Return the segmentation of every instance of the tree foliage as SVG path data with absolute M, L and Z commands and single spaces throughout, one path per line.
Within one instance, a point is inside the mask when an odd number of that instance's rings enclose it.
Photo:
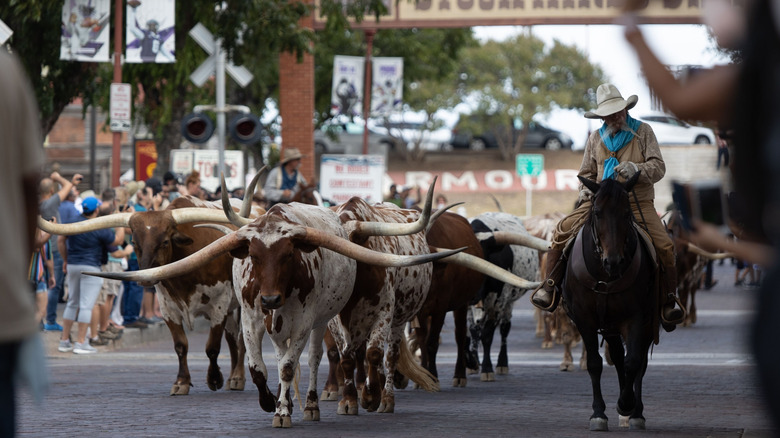
M 492 41 L 464 50 L 456 77 L 458 93 L 463 101 L 475 107 L 475 116 L 469 120 L 490 120 L 499 126 L 472 126 L 473 133 L 493 129 L 497 134 L 497 142 L 504 158 L 511 159 L 519 152 L 524 141 L 529 123 L 538 114 L 548 114 L 555 108 L 582 110 L 589 108 L 595 103 L 595 88 L 606 79 L 601 68 L 590 63 L 585 54 L 574 47 L 565 45 L 556 40 L 551 47 L 546 47 L 542 40 L 532 35 L 520 35 L 502 42 Z M 513 126 L 522 126 L 522 130 L 516 131 Z
M 149 129 L 158 145 L 158 173 L 167 170 L 168 151 L 181 143 L 180 120 L 197 104 L 215 103 L 213 83 L 198 89 L 189 79 L 190 73 L 208 56 L 187 34 L 197 22 L 202 22 L 217 38 L 221 38 L 229 59 L 237 65 L 245 66 L 256 76 L 246 89 L 240 89 L 231 80 L 227 81 L 227 103 L 248 105 L 259 115 L 265 108 L 265 101 L 278 93 L 278 57 L 281 52 L 295 53 L 299 59 L 313 48 L 314 32 L 299 25 L 300 19 L 310 13 L 312 6 L 304 2 L 281 0 L 190 0 L 176 2 L 175 50 L 177 61 L 172 64 L 125 64 L 122 69 L 122 81 L 133 84 L 136 101 L 134 112 Z M 113 65 L 59 60 L 62 1 L 40 0 L 7 0 L 0 3 L 0 17 L 14 32 L 8 46 L 21 58 L 36 93 L 41 114 L 41 124 L 44 134 L 51 130 L 65 107 L 76 98 L 83 98 L 84 108 L 94 103 L 107 112 L 109 103 L 109 84 L 113 77 Z M 386 12 L 382 0 L 363 0 L 343 6 L 341 2 L 325 0 L 321 4 L 322 12 L 327 18 L 329 29 L 337 32 L 346 26 L 346 15 L 361 18 Z M 114 24 L 112 19 L 110 49 L 113 53 Z M 111 0 L 112 18 L 115 3 Z

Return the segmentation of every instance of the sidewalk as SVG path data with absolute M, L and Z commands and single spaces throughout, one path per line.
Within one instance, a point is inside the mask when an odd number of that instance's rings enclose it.
M 170 331 L 164 321 L 156 324 L 151 324 L 146 328 L 142 329 L 136 328 L 125 328 L 120 339 L 116 340 L 110 340 L 108 345 L 104 346 L 96 346 L 99 352 L 117 350 L 138 345 L 167 339 L 171 339 Z M 41 331 L 47 357 L 67 357 L 73 353 L 62 353 L 57 350 L 59 342 L 61 338 L 61 332 L 57 331 Z M 202 317 L 197 317 L 194 323 L 194 330 L 198 331 L 203 330 L 208 330 L 210 322 Z M 65 307 L 65 303 L 58 303 L 57 322 L 62 325 L 62 316 Z M 75 339 L 77 324 L 74 323 L 71 333 L 71 339 Z

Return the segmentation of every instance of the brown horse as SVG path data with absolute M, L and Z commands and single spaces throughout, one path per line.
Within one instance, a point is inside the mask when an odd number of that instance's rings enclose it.
M 587 354 L 587 369 L 591 379 L 593 395 L 593 413 L 590 419 L 590 430 L 609 430 L 600 383 L 603 364 L 599 349 L 599 333 L 605 339 L 618 376 L 620 391 L 616 409 L 621 416 L 629 416 L 628 425 L 633 429 L 644 429 L 642 382 L 647 366 L 648 351 L 658 332 L 659 308 L 655 264 L 642 242 L 635 225 L 629 200 L 629 193 L 640 176 L 638 172 L 624 184 L 611 179 L 599 183 L 580 177 L 581 182 L 594 193 L 590 214 L 576 238 L 567 265 L 567 269 L 562 286 L 563 301 L 568 313 L 580 332 Z

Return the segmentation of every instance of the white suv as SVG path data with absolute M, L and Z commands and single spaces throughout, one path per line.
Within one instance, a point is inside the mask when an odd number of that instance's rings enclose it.
M 715 144 L 715 135 L 712 129 L 691 125 L 679 119 L 674 116 L 662 113 L 655 113 L 637 116 L 637 118 L 646 123 L 653 129 L 659 144 Z

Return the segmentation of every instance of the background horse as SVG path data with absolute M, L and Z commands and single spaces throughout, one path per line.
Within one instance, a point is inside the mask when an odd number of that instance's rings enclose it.
M 657 334 L 659 309 L 654 262 L 642 243 L 634 222 L 628 195 L 639 177 L 639 172 L 623 184 L 609 178 L 600 184 L 580 177 L 581 182 L 594 193 L 590 214 L 576 238 L 567 265 L 562 291 L 565 306 L 581 335 L 587 354 L 587 368 L 592 382 L 593 400 L 593 413 L 590 420 L 590 430 L 609 430 L 600 381 L 603 365 L 599 351 L 598 334 L 602 335 L 608 344 L 608 349 L 618 375 L 620 389 L 617 410 L 620 415 L 629 417 L 628 425 L 633 429 L 645 429 L 641 396 L 642 380 L 646 370 L 648 351 Z

